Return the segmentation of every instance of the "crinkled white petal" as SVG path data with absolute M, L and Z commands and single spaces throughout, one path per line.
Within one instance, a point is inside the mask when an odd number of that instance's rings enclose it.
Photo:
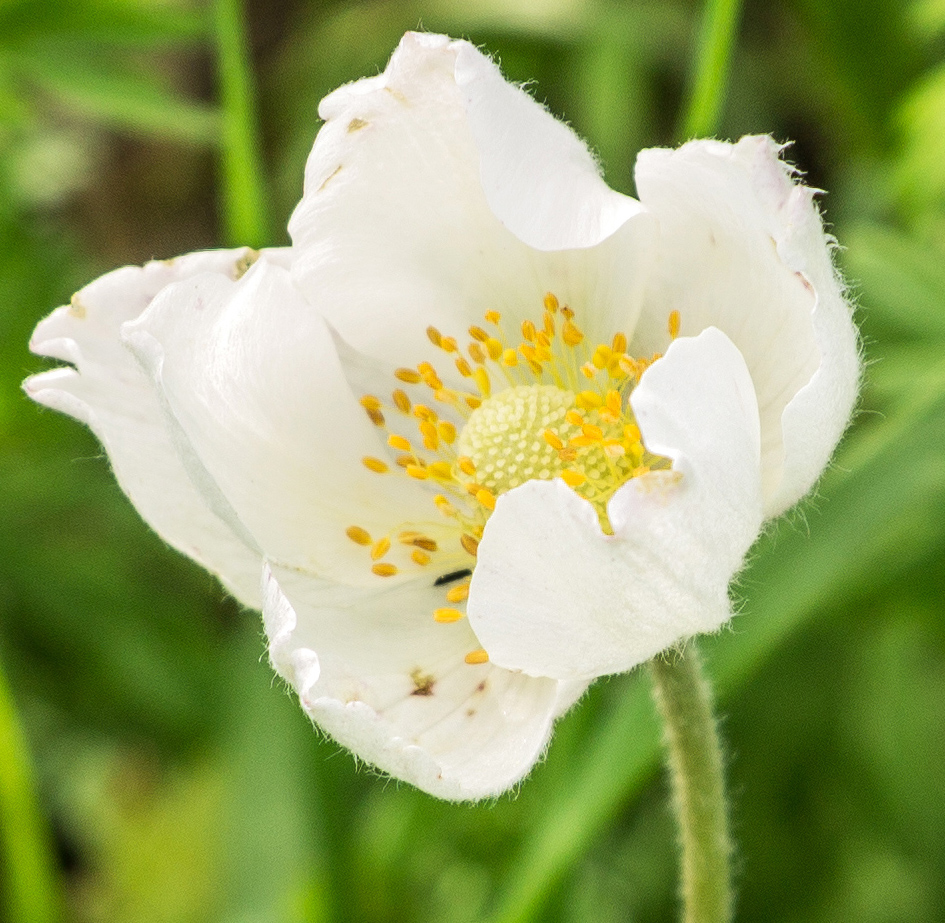
M 384 457 L 388 450 L 379 430 L 370 423 L 346 380 L 330 333 L 319 315 L 298 295 L 286 270 L 262 258 L 237 283 L 218 275 L 201 275 L 165 289 L 138 320 L 123 327 L 123 336 L 164 397 L 170 427 L 180 429 L 181 452 L 195 481 L 221 515 L 235 521 L 232 528 L 245 530 L 268 557 L 309 572 L 353 582 L 375 580 L 366 551 L 345 538 L 345 528 L 356 524 L 378 537 L 419 514 L 434 515 L 428 493 L 403 477 L 382 479 L 361 465 L 362 456 Z
M 89 425 L 106 449 L 117 480 L 145 520 L 169 543 L 213 572 L 244 603 L 258 609 L 260 557 L 210 510 L 188 476 L 176 452 L 152 385 L 119 340 L 120 325 L 139 316 L 166 285 L 204 273 L 228 280 L 236 277 L 254 255 L 242 249 L 196 253 L 139 267 L 123 267 L 104 276 L 79 291 L 70 305 L 59 308 L 37 326 L 29 347 L 36 353 L 71 363 L 75 368 L 58 368 L 31 377 L 24 383 L 25 390 L 35 401 L 68 414 Z M 284 254 L 268 251 L 269 259 L 285 259 Z
M 500 497 L 480 543 L 467 609 L 470 624 L 494 664 L 531 675 L 573 680 L 626 671 L 683 638 L 717 629 L 731 616 L 727 587 L 762 524 L 758 412 L 751 380 L 740 353 L 723 333 L 711 327 L 695 338 L 678 339 L 646 373 L 630 399 L 648 450 L 673 460 L 672 470 L 647 474 L 631 480 L 614 495 L 607 510 L 614 534 L 604 535 L 593 507 L 560 481 L 532 481 Z
M 509 673 L 490 664 L 468 665 L 462 658 L 478 645 L 467 623 L 437 624 L 430 613 L 443 602 L 442 588 L 434 588 L 432 579 L 376 588 L 348 588 L 275 566 L 264 574 L 264 616 L 273 665 L 298 693 L 304 709 L 322 729 L 365 761 L 438 797 L 455 800 L 477 799 L 501 793 L 525 776 L 544 751 L 559 704 L 559 682 Z
M 599 167 L 585 145 L 569 127 L 553 116 L 522 89 L 506 81 L 493 61 L 467 42 L 456 42 L 456 77 L 480 159 L 481 182 L 488 203 L 499 220 L 523 242 L 539 250 L 561 250 L 596 246 L 641 212 L 640 203 L 609 188 L 600 175 Z
M 431 325 L 463 342 L 469 324 L 482 324 L 485 311 L 501 311 L 508 329 L 516 331 L 522 319 L 540 317 L 544 294 L 549 291 L 579 311 L 578 320 L 589 336 L 613 336 L 615 318 L 631 327 L 637 315 L 655 238 L 653 221 L 634 201 L 607 190 L 585 148 L 572 133 L 520 90 L 503 82 L 493 64 L 464 42 L 450 42 L 442 36 L 407 34 L 382 75 L 342 87 L 323 100 L 319 111 L 324 120 L 306 167 L 305 193 L 289 224 L 295 247 L 294 279 L 307 298 L 356 350 L 400 366 L 433 360 L 445 378 L 453 365 L 431 346 L 424 331 Z M 547 254 L 528 245 L 535 243 L 569 249 Z M 528 240 L 541 230 L 544 241 Z
M 713 141 L 693 141 L 674 151 L 658 149 L 642 151 L 637 160 L 636 181 L 641 200 L 659 221 L 661 248 L 634 345 L 659 351 L 667 341 L 666 316 L 671 309 L 680 311 L 683 334 L 691 335 L 712 324 L 725 332 L 745 357 L 758 397 L 761 422 L 763 478 L 766 516 L 775 516 L 804 496 L 823 470 L 850 417 L 860 377 L 856 332 L 830 257 L 830 248 L 810 189 L 794 182 L 790 168 L 779 160 L 780 147 L 768 136 L 746 137 L 735 145 Z

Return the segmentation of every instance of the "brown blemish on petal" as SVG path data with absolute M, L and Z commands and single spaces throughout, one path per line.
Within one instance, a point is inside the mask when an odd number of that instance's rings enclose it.
M 416 696 L 432 696 L 435 683 L 435 679 L 432 675 L 424 673 L 419 667 L 412 671 L 410 676 L 415 688 L 410 694 Z
M 399 102 L 403 104 L 407 104 L 408 102 L 407 97 L 401 92 L 388 86 L 389 87 L 384 87 L 385 91 L 389 93 L 392 96 Z
M 477 686 L 475 691 L 478 693 L 484 693 L 487 687 L 487 680 L 483 679 Z
M 347 127 L 347 133 L 353 133 L 368 126 L 369 122 L 361 118 L 355 117 L 349 123 Z
M 234 279 L 239 280 L 260 257 L 260 252 L 251 248 L 247 248 L 244 254 L 235 261 L 234 268 Z
M 317 192 L 323 191 L 331 180 L 342 170 L 342 165 L 339 165 L 323 182 L 318 189 Z
M 807 291 L 812 295 L 814 295 L 815 291 L 813 286 L 803 273 L 799 272 L 794 273 L 798 278 Z
M 84 319 L 86 316 L 86 307 L 80 300 L 78 294 L 74 294 L 71 299 L 69 310 L 69 314 L 74 317 L 80 319 Z

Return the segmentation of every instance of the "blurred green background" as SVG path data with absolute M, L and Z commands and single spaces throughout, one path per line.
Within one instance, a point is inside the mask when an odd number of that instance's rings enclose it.
M 560 725 L 547 759 L 515 795 L 476 807 L 444 804 L 366 771 L 314 730 L 268 668 L 259 618 L 230 602 L 214 581 L 151 534 L 117 488 L 97 442 L 74 421 L 32 405 L 18 388 L 22 377 L 45 366 L 25 348 L 34 324 L 81 285 L 115 266 L 227 243 L 281 243 L 315 130 L 317 100 L 339 83 L 380 70 L 403 31 L 419 27 L 471 38 L 591 142 L 613 187 L 631 192 L 634 152 L 678 136 L 702 10 L 690 0 L 431 0 L 427 2 L 250 2 L 248 50 L 241 56 L 227 8 L 182 0 L 1 0 L 0 5 L 0 668 L 0 867 L 0 914 L 13 922 L 137 923 L 667 921 L 676 918 L 674 837 L 645 672 L 605 681 Z M 764 132 L 795 142 L 788 155 L 826 195 L 821 201 L 858 309 L 869 366 L 859 415 L 816 496 L 764 535 L 737 587 L 740 611 L 727 631 L 703 644 L 718 689 L 733 797 L 740 921 L 931 923 L 945 919 L 945 20 L 945 0 L 746 0 L 719 136 Z M 238 92 L 241 65 L 258 84 L 259 163 L 234 135 L 253 108 Z M 250 217 L 261 202 L 269 230 Z M 30 781 L 40 809 L 30 812 Z

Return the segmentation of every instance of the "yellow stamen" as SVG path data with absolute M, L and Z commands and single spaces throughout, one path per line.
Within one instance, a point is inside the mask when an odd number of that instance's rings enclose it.
M 440 347 L 442 342 L 442 335 L 435 327 L 429 326 L 426 330 L 427 336 L 434 346 Z
M 570 488 L 577 487 L 585 483 L 587 479 L 583 473 L 569 469 L 565 469 L 561 472 L 560 476 Z
M 473 378 L 481 394 L 484 398 L 489 397 L 491 393 L 491 383 L 486 369 L 480 366 L 474 370 Z
M 478 502 L 490 511 L 495 510 L 496 498 L 487 488 L 482 488 L 476 492 L 476 498 Z
M 621 332 L 619 332 L 614 335 L 612 343 L 613 352 L 618 353 L 625 353 L 628 344 L 626 335 Z
M 499 340 L 493 337 L 489 337 L 485 342 L 485 347 L 490 359 L 497 362 L 503 354 L 503 345 Z
M 388 465 L 379 459 L 372 457 L 365 457 L 361 459 L 363 465 L 370 470 L 376 473 L 386 473 L 389 469 Z
M 518 357 L 516 351 L 510 348 L 506 348 L 503 353 L 501 360 L 503 365 L 510 368 L 518 365 Z
M 363 407 L 367 410 L 380 410 L 382 406 L 381 402 L 377 397 L 370 395 L 365 395 L 359 401 L 362 407 Z
M 415 384 L 419 383 L 423 380 L 418 372 L 407 368 L 399 368 L 395 370 L 394 375 L 397 379 L 406 383 Z
M 536 330 L 534 323 L 529 320 L 523 321 L 521 326 L 522 334 L 525 340 L 531 342 L 535 342 Z
M 372 560 L 376 561 L 382 558 L 389 551 L 391 544 L 389 538 L 383 537 L 376 542 L 372 548 L 370 554 Z
M 680 314 L 678 310 L 674 310 L 670 312 L 668 323 L 668 331 L 671 339 L 675 340 L 679 335 L 681 323 Z
M 489 339 L 489 334 L 480 327 L 473 325 L 468 328 L 468 333 L 473 339 L 484 343 Z
M 388 437 L 388 444 L 393 448 L 403 451 L 411 451 L 411 446 L 409 440 L 402 436 L 395 434 L 390 434 Z
M 461 537 L 460 541 L 463 548 L 467 553 L 475 557 L 477 554 L 479 542 L 476 538 L 464 532 Z
M 398 570 L 395 565 L 387 563 L 378 563 L 373 565 L 371 569 L 374 574 L 382 577 L 393 576 L 397 574 Z
M 364 546 L 372 544 L 372 540 L 370 534 L 362 528 L 357 526 L 350 526 L 346 531 L 346 535 L 354 542 L 359 545 Z
M 451 588 L 446 594 L 447 601 L 452 602 L 460 602 L 468 598 L 470 585 L 467 583 L 462 583 Z
M 496 325 L 501 321 L 501 316 L 499 312 L 493 310 L 486 312 L 484 316 L 486 321 L 491 324 Z
M 553 314 L 556 313 L 559 307 L 559 303 L 557 298 L 552 292 L 547 292 L 544 297 L 543 302 L 545 310 Z
M 578 407 L 587 410 L 595 409 L 601 407 L 605 401 L 596 391 L 585 390 L 578 394 L 575 402 Z
M 437 424 L 437 431 L 440 437 L 446 444 L 451 445 L 455 442 L 457 434 L 456 428 L 454 424 L 448 421 L 442 421 Z
M 421 566 L 425 566 L 429 564 L 431 560 L 431 556 L 427 553 L 419 549 L 415 549 L 411 554 L 411 557 L 414 562 Z
M 367 410 L 366 413 L 373 424 L 379 427 L 384 426 L 386 421 L 382 412 L 378 410 Z
M 573 347 L 581 343 L 584 338 L 583 332 L 569 319 L 563 325 L 561 334 L 562 338 L 566 344 Z
M 463 357 L 458 357 L 455 361 L 456 368 L 463 377 L 472 377 L 472 369 L 468 361 Z
M 393 391 L 392 398 L 395 405 L 402 413 L 409 413 L 411 409 L 411 401 L 405 392 L 400 389 Z
M 435 621 L 439 623 L 453 623 L 464 618 L 464 613 L 457 609 L 449 607 L 443 607 L 435 609 L 433 616 Z
M 467 456 L 460 456 L 457 460 L 457 464 L 463 473 L 469 476 L 475 475 L 475 466 L 471 458 Z
M 429 478 L 429 474 L 426 468 L 411 464 L 406 467 L 406 472 L 408 476 L 420 480 L 425 480 Z
M 453 517 L 457 516 L 457 510 L 444 495 L 436 495 L 434 499 L 434 503 L 439 511 L 444 515 L 448 517 Z
M 566 413 L 565 420 L 573 426 L 577 426 L 579 427 L 583 425 L 585 421 L 583 416 L 577 410 L 571 410 Z
M 487 652 L 483 649 L 477 649 L 465 655 L 464 659 L 467 664 L 476 665 L 487 663 L 489 659 Z
M 439 480 L 452 481 L 452 463 L 444 461 L 438 461 L 430 464 L 427 468 L 430 476 Z
M 545 441 L 555 449 L 560 450 L 564 448 L 564 442 L 551 430 L 545 429 L 542 434 Z
M 436 451 L 439 446 L 439 437 L 436 425 L 428 421 L 423 421 L 419 424 L 419 428 L 423 441 L 424 447 L 430 451 Z

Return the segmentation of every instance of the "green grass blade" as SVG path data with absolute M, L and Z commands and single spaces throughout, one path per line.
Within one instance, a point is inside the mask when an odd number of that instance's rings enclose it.
M 54 923 L 61 918 L 61 901 L 59 884 L 56 878 L 52 839 L 37 804 L 26 743 L 18 721 L 11 695 L 4 676 L 0 670 L 0 867 L 3 873 L 0 879 L 0 917 L 12 921 L 28 921 L 32 923 Z
M 718 132 L 719 124 L 742 4 L 740 0 L 708 0 L 704 13 L 699 39 L 688 105 L 682 122 L 681 139 L 712 136 Z
M 261 247 L 269 242 L 264 175 L 261 156 L 261 146 L 247 36 L 241 0 L 216 0 L 214 20 L 222 112 L 222 162 L 224 229 L 227 244 Z

